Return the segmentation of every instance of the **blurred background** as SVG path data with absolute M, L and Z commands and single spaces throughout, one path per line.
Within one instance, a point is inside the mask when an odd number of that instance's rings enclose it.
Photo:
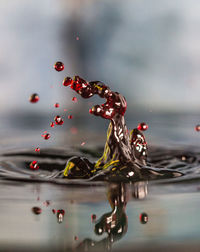
M 165 145 L 165 141 L 177 143 L 185 143 L 191 140 L 194 145 L 199 143 L 194 127 L 200 120 L 199 113 L 200 101 L 199 97 L 200 89 L 199 81 L 200 77 L 199 67 L 200 63 L 200 2 L 196 0 L 176 0 L 172 1 L 164 0 L 108 0 L 18 0 L 12 1 L 0 0 L 0 29 L 1 33 L 0 46 L 0 83 L 1 87 L 0 98 L 0 106 L 1 120 L 0 129 L 1 143 L 6 145 L 14 147 L 21 137 L 32 137 L 29 147 L 38 143 L 48 146 L 52 144 L 68 144 L 97 141 L 101 144 L 105 141 L 105 131 L 109 123 L 99 118 L 94 118 L 88 113 L 88 109 L 97 103 L 104 103 L 97 97 L 84 101 L 68 88 L 62 86 L 62 80 L 67 76 L 79 75 L 88 80 L 100 80 L 109 86 L 114 91 L 118 91 L 126 97 L 128 105 L 126 117 L 129 128 L 135 128 L 140 121 L 146 121 L 149 125 L 149 130 L 147 134 L 152 143 Z M 66 121 L 62 128 L 50 129 L 50 123 L 56 114 L 62 115 Z M 61 72 L 56 72 L 53 67 L 55 61 L 62 61 L 65 65 L 65 70 Z M 44 130 L 53 131 L 51 139 L 44 143 L 40 135 Z M 33 93 L 39 93 L 40 101 L 36 104 L 31 104 L 28 97 Z M 72 102 L 72 96 L 77 96 L 78 103 Z M 56 102 L 60 102 L 60 108 L 53 108 Z M 74 115 L 72 120 L 66 119 L 69 114 Z

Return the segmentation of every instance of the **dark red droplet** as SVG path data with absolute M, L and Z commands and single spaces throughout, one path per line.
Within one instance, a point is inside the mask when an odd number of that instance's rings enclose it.
M 196 125 L 195 129 L 198 133 L 200 130 L 200 125 Z
M 91 217 L 92 222 L 94 222 L 96 219 L 96 215 L 94 214 L 92 214 Z
M 148 129 L 148 125 L 144 122 L 140 123 L 139 123 L 137 127 L 138 130 L 145 131 Z
M 74 236 L 74 240 L 77 241 L 78 241 L 78 236 Z
M 59 103 L 55 103 L 54 106 L 55 108 L 59 108 L 60 104 L 59 106 Z
M 73 84 L 73 82 L 72 78 L 68 77 L 66 77 L 63 81 L 63 86 L 68 86 Z
M 72 101 L 77 102 L 77 98 L 75 96 L 74 98 L 73 96 Z
M 51 122 L 50 125 L 52 128 L 55 126 L 54 122 Z
M 57 115 L 54 119 L 55 123 L 58 125 L 63 125 L 64 122 L 62 118 L 60 117 L 62 116 Z
M 40 148 L 38 146 L 36 149 L 35 147 L 35 152 L 40 152 Z
M 37 207 L 33 207 L 32 210 L 33 213 L 37 215 L 41 214 L 42 212 L 41 208 Z
M 72 115 L 68 115 L 68 119 L 72 119 L 74 117 Z
M 140 218 L 140 222 L 143 224 L 146 224 L 148 221 L 148 215 L 145 213 L 141 213 L 139 217 Z
M 38 162 L 34 160 L 34 161 L 31 162 L 29 166 L 30 168 L 34 170 L 38 170 L 39 168 Z
M 63 70 L 64 70 L 64 64 L 61 62 L 59 61 L 55 63 L 54 66 L 55 70 L 59 72 Z
M 42 134 L 42 137 L 46 140 L 48 140 L 50 138 L 50 134 L 48 133 L 44 133 L 46 134 Z
M 36 93 L 32 94 L 29 98 L 29 101 L 32 103 L 37 103 L 39 100 L 39 95 Z
M 52 209 L 52 213 L 55 214 L 56 212 L 56 210 L 54 209 Z

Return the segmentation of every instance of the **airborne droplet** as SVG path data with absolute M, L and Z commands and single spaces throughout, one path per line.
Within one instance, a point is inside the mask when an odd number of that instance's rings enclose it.
M 42 212 L 41 208 L 37 207 L 33 207 L 32 210 L 33 213 L 37 215 L 41 214 Z
M 59 106 L 59 103 L 55 103 L 54 106 L 55 108 L 59 108 L 60 104 Z
M 32 103 L 37 103 L 39 100 L 39 95 L 36 93 L 32 94 L 29 98 L 29 101 Z
M 63 86 L 68 86 L 72 84 L 73 84 L 73 82 L 72 78 L 68 77 L 67 77 L 63 80 L 63 84 L 62 82 Z
M 72 101 L 77 102 L 77 98 L 75 96 L 74 98 L 73 96 Z
M 36 149 L 35 147 L 35 152 L 40 152 L 40 148 L 38 146 Z
M 197 133 L 198 132 L 200 131 L 200 125 L 196 125 L 195 130 L 196 128 Z
M 59 61 L 55 63 L 54 66 L 55 70 L 59 72 L 63 70 L 64 70 L 64 64 L 61 62 Z
M 42 134 L 42 137 L 46 140 L 48 140 L 50 138 L 50 134 L 48 133 L 44 133 L 46 134 Z
M 140 123 L 139 123 L 137 127 L 138 130 L 145 131 L 148 129 L 148 125 L 144 122 Z
M 141 213 L 139 219 L 140 217 L 140 221 L 142 224 L 146 224 L 148 221 L 148 215 L 145 213 Z
M 31 162 L 29 166 L 30 168 L 34 170 L 38 170 L 39 168 L 38 162 L 34 160 L 34 161 Z
M 58 115 L 54 118 L 55 123 L 58 125 L 62 125 L 64 122 L 62 118 Z
M 68 115 L 68 119 L 72 119 L 74 117 L 72 115 Z

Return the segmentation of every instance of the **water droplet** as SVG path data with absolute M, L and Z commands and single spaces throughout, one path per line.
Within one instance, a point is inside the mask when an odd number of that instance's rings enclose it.
M 46 140 L 48 140 L 50 138 L 50 134 L 48 133 L 44 133 L 46 134 L 42 134 L 42 137 Z
M 37 207 L 33 207 L 32 210 L 33 213 L 37 215 L 41 214 L 42 212 L 41 208 Z
M 36 149 L 35 147 L 35 152 L 40 152 L 40 148 L 38 146 Z
M 72 119 L 74 117 L 72 115 L 68 115 L 68 119 Z
M 54 122 L 51 122 L 50 125 L 53 129 L 55 125 Z
M 148 221 L 148 215 L 145 213 L 141 213 L 139 219 L 140 217 L 140 221 L 142 224 L 146 224 Z
M 137 127 L 138 130 L 145 131 L 148 129 L 148 125 L 144 122 L 140 123 L 139 123 Z
M 72 78 L 68 77 L 67 77 L 63 80 L 63 84 L 62 82 L 63 86 L 68 86 L 72 84 L 73 84 L 73 82 Z
M 32 94 L 29 98 L 29 101 L 32 103 L 37 103 L 39 100 L 39 95 L 36 93 Z
M 54 66 L 55 70 L 59 72 L 63 70 L 64 70 L 64 64 L 61 62 L 59 61 L 55 63 Z
M 200 131 L 200 125 L 196 125 L 195 130 L 196 128 L 197 133 L 198 132 Z
M 96 219 L 96 215 L 94 214 L 92 214 L 91 217 L 92 222 L 94 222 Z
M 63 125 L 64 122 L 62 118 L 58 115 L 54 118 L 55 123 L 58 125 Z
M 29 166 L 30 168 L 34 170 L 38 170 L 39 168 L 38 162 L 34 160 L 34 161 L 31 162 Z
M 62 223 L 64 218 L 65 211 L 62 209 L 58 210 L 57 211 L 57 219 L 59 223 Z
M 60 104 L 59 106 L 59 103 L 55 103 L 54 106 L 55 108 L 59 108 Z
M 73 96 L 72 101 L 77 102 L 77 98 L 75 96 L 74 98 Z

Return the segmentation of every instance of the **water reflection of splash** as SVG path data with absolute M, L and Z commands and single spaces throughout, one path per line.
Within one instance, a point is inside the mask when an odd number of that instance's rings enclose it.
M 129 195 L 127 189 L 128 185 L 123 183 L 115 184 L 113 183 L 108 186 L 107 198 L 111 207 L 111 211 L 102 215 L 95 223 L 94 232 L 96 235 L 101 236 L 106 233 L 107 237 L 102 239 L 98 241 L 88 238 L 84 239 L 78 246 L 75 251 L 90 251 L 95 249 L 103 251 L 111 251 L 113 243 L 121 239 L 127 233 L 128 227 L 128 219 L 126 213 L 126 207 L 128 200 Z M 132 197 L 139 199 L 144 199 L 147 195 L 147 182 L 136 182 L 132 187 Z

